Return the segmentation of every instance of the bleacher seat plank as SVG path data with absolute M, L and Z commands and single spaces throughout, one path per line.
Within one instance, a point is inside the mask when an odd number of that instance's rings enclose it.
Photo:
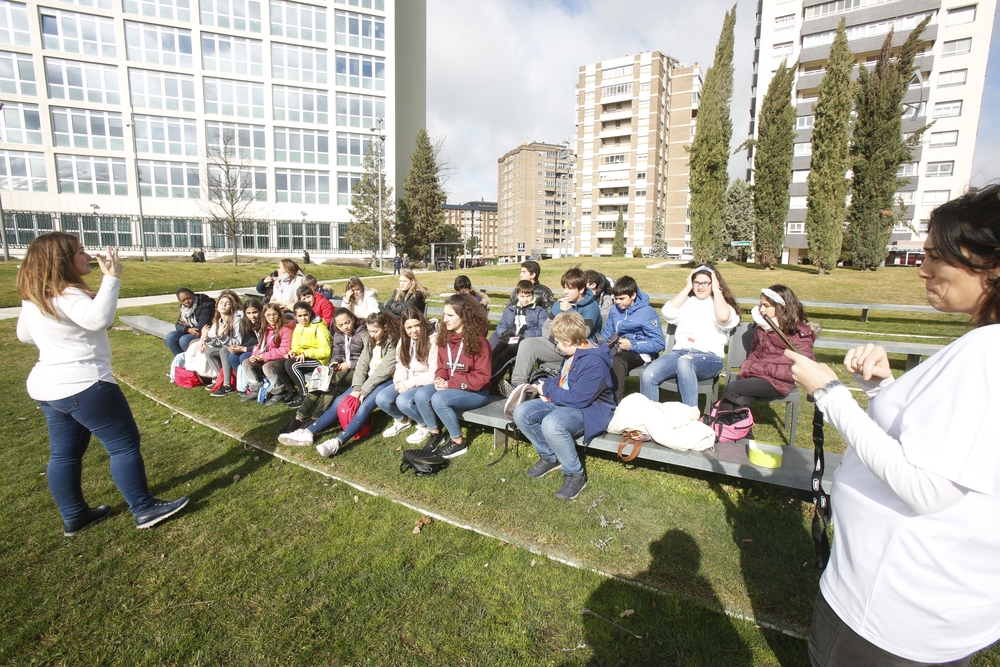
M 175 325 L 157 318 L 148 316 L 124 316 L 119 319 L 125 324 L 131 327 L 134 333 L 143 333 L 155 336 L 165 340 L 167 333 L 175 330 Z

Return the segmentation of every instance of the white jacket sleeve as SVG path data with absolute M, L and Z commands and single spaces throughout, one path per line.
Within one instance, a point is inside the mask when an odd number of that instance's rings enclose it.
M 115 320 L 118 296 L 122 280 L 105 275 L 100 288 L 93 299 L 80 291 L 74 289 L 72 293 L 65 293 L 56 300 L 59 311 L 63 312 L 70 320 L 82 328 L 89 331 L 96 331 L 109 328 Z

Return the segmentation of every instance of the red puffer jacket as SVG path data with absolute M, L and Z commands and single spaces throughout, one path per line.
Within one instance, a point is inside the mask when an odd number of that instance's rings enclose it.
M 781 396 L 789 394 L 795 386 L 792 374 L 792 363 L 784 354 L 785 346 L 778 333 L 765 330 L 758 324 L 753 324 L 754 334 L 749 355 L 740 368 L 739 378 L 761 378 L 767 380 Z M 815 361 L 813 347 L 817 334 L 809 323 L 799 324 L 795 334 L 787 337 L 800 353 Z

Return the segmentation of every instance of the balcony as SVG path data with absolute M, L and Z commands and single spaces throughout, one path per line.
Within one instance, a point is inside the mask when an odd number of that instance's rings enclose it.
M 599 121 L 604 122 L 613 121 L 631 118 L 633 113 L 631 108 L 629 108 L 600 114 Z
M 629 196 L 609 196 L 607 197 L 601 197 L 596 201 L 597 205 L 629 205 Z
M 625 136 L 630 136 L 632 133 L 632 128 L 630 124 L 629 125 L 613 126 L 602 130 L 598 137 L 601 139 L 611 138 Z
M 893 18 L 903 13 L 911 15 L 925 11 L 940 9 L 942 0 L 906 0 L 904 11 L 902 2 L 891 3 L 818 17 L 807 19 L 803 22 L 802 34 L 810 34 L 835 30 L 843 17 L 847 27 L 872 23 Z

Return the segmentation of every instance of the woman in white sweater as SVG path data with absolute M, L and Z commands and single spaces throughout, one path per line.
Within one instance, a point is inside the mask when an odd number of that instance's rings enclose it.
M 648 398 L 659 403 L 659 385 L 666 380 L 676 378 L 682 401 L 686 405 L 698 407 L 698 381 L 718 376 L 723 369 L 725 346 L 730 333 L 740 322 L 738 303 L 716 268 L 701 264 L 688 275 L 684 289 L 663 306 L 662 313 L 667 323 L 676 325 L 673 349 L 647 365 L 641 375 L 640 392 Z
M 884 348 L 870 344 L 847 352 L 844 364 L 870 398 L 866 414 L 831 368 L 792 352 L 794 380 L 808 393 L 849 445 L 841 465 L 835 472 L 831 498 L 835 531 L 832 556 L 820 582 L 808 651 L 813 665 L 968 665 L 971 654 L 1000 640 L 1000 441 L 995 422 L 1000 406 L 1000 209 L 997 185 L 946 203 L 932 212 L 919 276 L 924 279 L 928 303 L 941 312 L 970 314 L 975 328 L 915 368 L 894 380 Z
M 417 389 L 433 382 L 437 365 L 437 345 L 421 309 L 409 305 L 403 312 L 401 322 L 403 335 L 398 343 L 396 353 L 396 364 L 392 386 L 385 389 L 377 396 L 376 402 L 383 412 L 392 416 L 395 421 L 382 433 L 383 437 L 394 437 L 412 425 L 410 419 L 417 425 L 415 432 L 407 437 L 407 442 L 418 443 L 426 440 L 429 430 L 423 423 L 414 401 Z
M 47 421 L 51 452 L 45 477 L 63 520 L 65 536 L 72 536 L 108 517 L 112 509 L 109 505 L 89 506 L 83 496 L 81 484 L 82 460 L 93 433 L 109 452 L 112 476 L 134 516 L 138 528 L 148 528 L 181 510 L 188 502 L 187 497 L 172 501 L 158 500 L 150 493 L 140 450 L 140 435 L 125 397 L 112 376 L 111 355 L 107 331 L 114 321 L 122 271 L 116 251 L 109 247 L 107 257 L 95 257 L 104 277 L 95 295 L 82 278 L 91 272 L 90 258 L 76 237 L 60 231 L 38 236 L 28 248 L 16 278 L 16 288 L 23 302 L 16 333 L 20 341 L 38 346 L 39 360 L 27 378 L 27 392 L 39 405 Z

